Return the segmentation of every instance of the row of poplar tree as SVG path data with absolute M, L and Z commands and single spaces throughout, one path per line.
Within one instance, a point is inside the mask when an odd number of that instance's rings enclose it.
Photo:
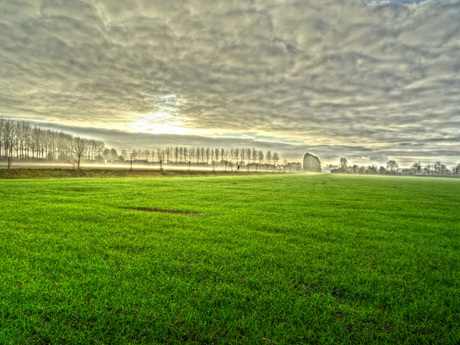
M 133 160 L 149 162 L 171 163 L 186 164 L 190 163 L 197 164 L 230 163 L 238 165 L 247 165 L 252 163 L 257 164 L 272 164 L 277 165 L 280 159 L 279 153 L 268 150 L 264 152 L 255 148 L 230 148 L 232 149 L 201 147 L 181 147 L 178 146 L 174 147 L 159 148 L 155 150 L 122 150 L 121 157 L 126 160 Z M 106 149 L 103 154 L 106 160 L 110 162 L 115 159 L 120 160 L 120 157 L 116 158 L 117 153 L 112 150 Z
M 128 161 L 143 161 L 147 163 L 156 162 L 163 164 L 173 163 L 190 164 L 219 164 L 225 161 L 225 164 L 246 165 L 251 163 L 260 164 L 278 164 L 280 157 L 277 152 L 258 150 L 254 148 L 236 148 L 226 149 L 222 148 L 188 147 L 169 147 L 150 150 L 122 150 L 120 155 L 114 148 L 110 149 L 106 148 L 103 141 L 78 137 L 65 132 L 42 128 L 24 121 L 16 121 L 0 117 L 0 160 L 7 160 L 9 168 L 13 160 L 30 161 L 41 161 L 75 163 L 79 169 L 81 161 L 104 163 L 122 163 Z
M 64 132 L 41 128 L 24 121 L 17 121 L 0 118 L 0 159 L 4 159 L 8 161 L 8 167 L 10 167 L 13 160 L 35 160 L 68 162 L 76 163 L 79 168 L 81 160 L 96 161 L 101 158 L 101 153 L 105 147 L 104 142 L 97 140 L 78 137 Z

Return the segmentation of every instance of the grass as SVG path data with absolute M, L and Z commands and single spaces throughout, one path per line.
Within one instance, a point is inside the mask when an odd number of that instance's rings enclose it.
M 396 344 L 454 344 L 460 342 L 460 281 L 459 274 L 460 182 L 455 179 L 320 175 L 267 175 L 211 178 L 0 180 L 0 344 L 7 344 L 288 344 Z M 177 211 L 182 213 L 145 212 L 150 210 Z

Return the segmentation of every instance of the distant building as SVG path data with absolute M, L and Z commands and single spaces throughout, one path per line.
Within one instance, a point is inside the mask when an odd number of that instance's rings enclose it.
M 302 166 L 301 163 L 289 163 L 284 166 L 284 171 L 287 172 L 298 172 L 302 170 Z
M 329 173 L 333 170 L 339 169 L 340 167 L 341 166 L 330 164 L 325 167 L 324 166 L 323 172 L 327 172 Z
M 318 156 L 315 155 L 308 152 L 304 154 L 303 161 L 303 169 L 304 171 L 313 172 L 321 172 L 321 162 Z

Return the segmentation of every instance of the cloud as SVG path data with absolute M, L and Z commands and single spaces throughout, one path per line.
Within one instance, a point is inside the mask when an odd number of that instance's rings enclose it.
M 138 117 L 166 113 L 170 114 L 173 122 L 199 135 L 224 141 L 229 134 L 253 132 L 254 136 L 275 138 L 278 143 L 288 140 L 304 142 L 306 149 L 324 156 L 338 157 L 345 154 L 360 155 L 375 151 L 380 160 L 396 151 L 401 157 L 412 154 L 411 145 L 422 148 L 421 156 L 429 157 L 446 150 L 452 160 L 460 159 L 455 143 L 460 134 L 460 62 L 460 2 L 432 0 L 420 1 L 364 1 L 354 0 L 334 1 L 266 0 L 219 2 L 203 0 L 161 1 L 58 0 L 29 1 L 2 1 L 0 10 L 0 114 L 17 117 L 37 117 L 42 121 L 65 125 L 104 128 L 122 132 L 131 130 Z

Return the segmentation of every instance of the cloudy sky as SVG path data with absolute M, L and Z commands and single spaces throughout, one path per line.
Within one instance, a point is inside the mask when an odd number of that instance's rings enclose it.
M 168 145 L 242 146 L 277 150 L 283 158 L 299 159 L 306 150 L 317 154 L 326 162 L 335 163 L 341 155 L 358 164 L 383 163 L 394 158 L 403 166 L 419 160 L 426 163 L 438 160 L 451 165 L 460 161 L 460 0 L 392 1 L 352 0 L 174 0 L 0 0 L 0 115 L 103 140 L 116 148 L 152 148 Z

